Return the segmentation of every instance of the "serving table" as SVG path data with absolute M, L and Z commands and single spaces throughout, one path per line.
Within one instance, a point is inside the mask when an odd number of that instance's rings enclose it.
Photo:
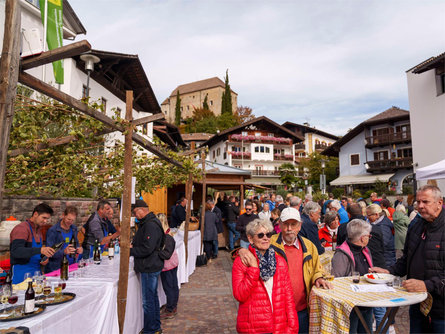
M 428 295 L 426 292 L 416 293 L 409 293 L 403 288 L 393 288 L 393 291 L 377 292 L 354 292 L 351 287 L 352 283 L 352 277 L 340 277 L 334 279 L 333 284 L 334 288 L 330 290 L 313 287 L 310 296 L 310 333 L 320 333 L 324 334 L 337 333 L 348 334 L 350 325 L 349 316 L 354 309 L 362 323 L 366 327 L 358 307 L 386 307 L 387 311 L 384 319 L 388 318 L 387 325 L 385 328 L 379 328 L 378 331 L 386 332 L 387 328 L 394 318 L 400 306 L 410 305 L 419 303 L 425 300 Z M 358 286 L 376 286 L 376 284 L 369 283 L 362 277 Z M 382 290 L 389 289 L 385 284 Z

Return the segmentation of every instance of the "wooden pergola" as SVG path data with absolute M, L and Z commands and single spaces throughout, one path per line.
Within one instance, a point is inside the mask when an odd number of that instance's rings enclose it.
M 136 143 L 145 149 L 171 164 L 182 167 L 180 163 L 171 158 L 161 151 L 148 140 L 134 131 L 135 126 L 163 120 L 164 119 L 147 79 L 147 85 L 139 91 L 136 91 L 136 98 L 133 98 L 133 90 L 126 83 L 125 73 L 115 73 L 116 79 L 113 87 L 99 77 L 95 78 L 100 83 L 126 102 L 126 120 L 128 127 L 121 125 L 103 113 L 89 107 L 81 101 L 61 91 L 25 72 L 26 70 L 50 63 L 54 61 L 78 56 L 83 53 L 91 51 L 91 45 L 85 40 L 65 46 L 24 59 L 20 59 L 21 8 L 18 0 L 6 0 L 5 7 L 5 20 L 2 52 L 0 62 L 0 204 L 0 211 L 2 207 L 6 166 L 8 152 L 10 131 L 14 114 L 14 104 L 18 82 L 35 90 L 103 123 L 106 127 L 108 132 L 119 131 L 125 134 L 125 158 L 124 169 L 123 216 L 121 232 L 121 255 L 118 294 L 118 317 L 120 332 L 123 332 L 124 325 L 128 279 L 130 246 L 129 240 L 130 232 L 131 202 L 132 154 L 132 142 Z M 132 121 L 132 112 L 134 108 L 154 114 Z M 152 93 L 153 99 L 144 95 L 147 91 Z M 113 70 L 111 63 L 107 67 L 109 72 Z M 186 208 L 189 216 L 191 208 Z M 135 62 L 135 58 L 128 60 Z M 186 224 L 186 232 L 188 229 L 188 224 Z M 151 104 L 152 108 L 147 109 Z

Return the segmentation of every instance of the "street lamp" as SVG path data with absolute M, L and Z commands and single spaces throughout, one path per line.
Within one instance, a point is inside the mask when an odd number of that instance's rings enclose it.
M 324 169 L 325 171 L 326 163 L 326 162 L 323 158 L 321 161 L 322 174 L 320 178 L 320 186 L 323 196 L 326 192 L 326 179 Z
M 94 55 L 87 53 L 86 54 L 82 54 L 80 57 L 81 60 L 85 62 L 85 69 L 87 72 L 87 79 L 86 92 L 86 96 L 84 97 L 89 97 L 89 87 L 90 75 L 93 70 L 94 72 L 94 64 L 99 62 L 100 60 L 100 58 Z

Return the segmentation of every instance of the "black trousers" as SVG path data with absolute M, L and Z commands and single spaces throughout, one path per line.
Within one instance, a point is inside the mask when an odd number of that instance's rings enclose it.
M 162 271 L 160 275 L 164 292 L 167 300 L 166 309 L 168 312 L 172 312 L 176 309 L 179 297 L 179 288 L 178 284 L 177 273 L 178 267 L 167 271 Z
M 208 241 L 204 240 L 204 251 L 206 254 L 207 259 L 208 259 L 212 258 L 213 254 L 213 242 L 212 240 Z

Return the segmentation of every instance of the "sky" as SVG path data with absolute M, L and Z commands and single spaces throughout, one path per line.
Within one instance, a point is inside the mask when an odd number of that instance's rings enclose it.
M 76 40 L 87 39 L 94 49 L 138 55 L 157 98 L 160 104 L 178 85 L 216 76 L 223 79 L 228 68 L 231 89 L 238 94 L 238 105 L 251 107 L 255 116 L 265 116 L 281 124 L 287 121 L 301 124 L 307 122 L 318 129 L 337 135 L 343 135 L 361 122 L 393 106 L 409 110 L 406 76 L 406 71 L 427 59 L 445 51 L 445 1 L 439 0 L 410 1 L 326 0 L 261 1 L 253 0 L 222 1 L 212 0 L 199 1 L 139 0 L 71 0 L 70 4 L 87 30 L 87 36 L 80 35 Z

